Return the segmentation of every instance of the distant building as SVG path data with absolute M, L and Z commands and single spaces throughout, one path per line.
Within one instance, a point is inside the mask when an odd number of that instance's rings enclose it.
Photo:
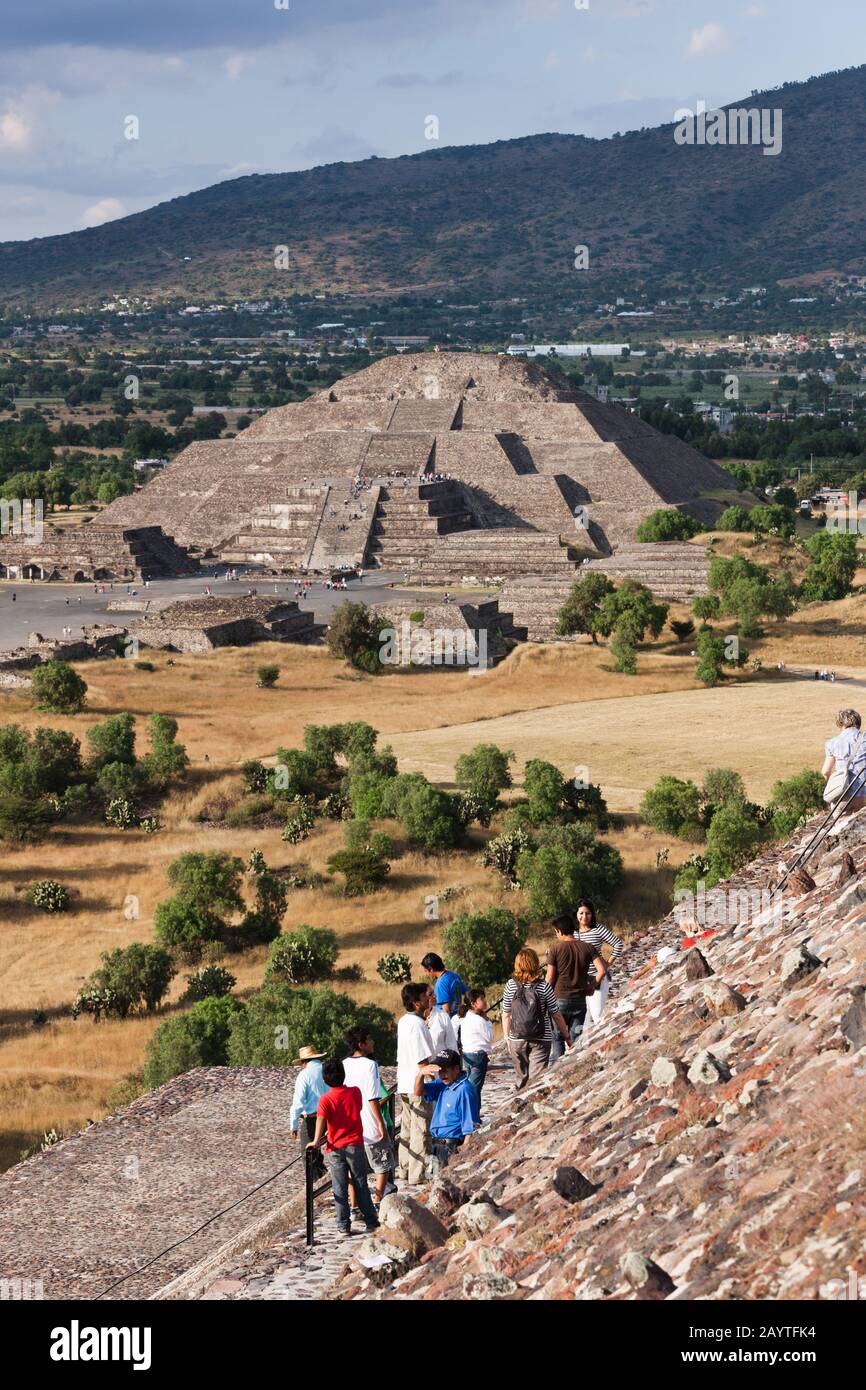
M 531 357 L 555 355 L 565 357 L 618 357 L 630 352 L 630 344 L 605 343 L 601 344 L 581 343 L 567 343 L 565 344 L 537 344 L 509 347 L 507 351 L 509 355 L 517 355 Z

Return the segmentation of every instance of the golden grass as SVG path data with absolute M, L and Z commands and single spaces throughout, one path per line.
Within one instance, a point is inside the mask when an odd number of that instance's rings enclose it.
M 26 691 L 3 696 L 3 715 L 32 729 L 41 723 L 72 730 L 83 742 L 85 729 L 108 714 L 127 709 L 138 715 L 141 752 L 147 747 L 143 717 L 154 710 L 175 715 L 193 764 L 186 783 L 160 810 L 164 829 L 154 837 L 100 826 L 59 826 L 41 846 L 5 852 L 0 883 L 0 1049 L 0 1166 L 16 1160 L 21 1148 L 53 1125 L 69 1132 L 104 1113 L 107 1094 L 121 1077 L 138 1069 L 159 1017 L 100 1023 L 68 1018 L 67 1005 L 104 950 L 152 938 L 154 906 L 167 895 L 166 869 L 185 850 L 224 849 L 245 860 L 254 846 L 275 866 L 293 863 L 324 871 L 326 858 L 343 842 L 340 826 L 325 822 L 300 846 L 284 845 L 279 831 L 204 827 L 196 818 L 207 802 L 238 795 L 240 763 L 300 743 L 304 724 L 366 718 L 393 744 L 403 766 L 449 784 L 457 755 L 483 739 L 516 750 L 518 780 L 527 757 L 547 757 L 568 772 L 585 764 L 615 809 L 633 814 L 645 789 L 665 772 L 699 779 L 710 766 L 729 765 L 743 772 L 750 794 L 765 799 L 774 780 L 818 763 L 836 708 L 856 701 L 864 673 L 864 598 L 858 597 L 803 611 L 751 647 L 765 659 L 849 669 L 858 685 L 795 681 L 771 671 L 744 676 L 713 691 L 695 685 L 693 659 L 667 636 L 640 653 L 638 677 L 615 675 L 607 649 L 586 643 L 519 647 L 502 666 L 478 676 L 442 671 L 395 672 L 379 679 L 353 674 L 320 649 L 273 645 L 172 658 L 154 653 L 155 673 L 139 672 L 124 662 L 82 664 L 89 687 L 87 713 L 69 719 L 41 714 Z M 340 965 L 359 964 L 364 981 L 337 985 L 353 996 L 394 1009 L 399 992 L 377 979 L 375 961 L 389 949 L 405 949 L 416 964 L 425 950 L 441 947 L 441 929 L 454 914 L 499 902 L 520 909 L 522 897 L 503 888 L 472 852 L 430 858 L 410 850 L 395 858 L 388 888 L 363 900 L 344 900 L 335 885 L 291 893 L 285 929 L 304 922 L 332 927 L 341 939 Z M 625 934 L 657 920 L 668 909 L 673 868 L 655 871 L 655 856 L 664 839 L 647 831 L 629 813 L 625 828 L 610 836 L 626 863 L 626 884 L 606 919 Z M 74 893 L 72 912 L 55 917 L 39 913 L 22 900 L 30 881 L 55 877 Z M 225 960 L 245 994 L 260 985 L 267 955 L 264 948 Z M 425 919 L 425 898 L 454 883 L 466 889 L 434 922 Z M 255 672 L 265 657 L 281 668 L 276 690 L 257 690 Z M 186 983 L 180 974 L 166 1007 L 175 1008 Z M 50 1022 L 39 1029 L 31 1021 L 34 1009 L 46 1009 Z M 670 847 L 675 864 L 690 851 L 681 844 Z M 132 899 L 138 899 L 139 918 L 128 916 Z

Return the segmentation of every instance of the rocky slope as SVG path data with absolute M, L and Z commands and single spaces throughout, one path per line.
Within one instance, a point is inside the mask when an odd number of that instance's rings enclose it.
M 773 887 L 815 826 L 807 827 L 782 849 L 770 851 L 722 886 L 728 924 L 683 949 L 684 932 L 703 930 L 682 911 L 639 942 L 632 975 L 619 989 L 590 1044 L 497 1112 L 418 1202 L 402 1194 L 383 1203 L 384 1231 L 360 1245 L 332 1297 L 391 1299 L 809 1299 L 850 1297 L 856 1275 L 866 1285 L 866 821 L 866 811 L 843 821 L 809 865 L 809 875 L 795 874 L 779 905 L 753 896 Z

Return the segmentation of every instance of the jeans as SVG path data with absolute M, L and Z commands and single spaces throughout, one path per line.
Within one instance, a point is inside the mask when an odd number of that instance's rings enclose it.
M 464 1053 L 463 1058 L 465 1070 L 471 1083 L 475 1088 L 480 1100 L 482 1090 L 484 1083 L 489 1062 L 489 1055 L 485 1051 L 475 1053 Z
M 368 1166 L 363 1145 L 348 1145 L 325 1153 L 325 1160 L 331 1178 L 333 1195 L 337 1216 L 337 1225 L 342 1232 L 350 1231 L 350 1212 L 348 1196 L 348 1185 L 351 1178 L 357 1204 L 361 1212 L 368 1230 L 374 1230 L 379 1224 L 378 1216 L 370 1194 L 367 1180 Z
M 464 1142 L 464 1138 L 454 1139 L 439 1139 L 432 1137 L 432 1152 L 440 1170 L 446 1166 L 450 1158 L 454 1153 Z
M 577 1041 L 583 1030 L 587 1009 L 587 1002 L 585 994 L 557 999 L 557 1003 L 568 1028 L 572 1042 Z M 559 1030 L 555 1029 L 551 1052 L 551 1062 L 555 1061 L 565 1053 L 565 1043 Z

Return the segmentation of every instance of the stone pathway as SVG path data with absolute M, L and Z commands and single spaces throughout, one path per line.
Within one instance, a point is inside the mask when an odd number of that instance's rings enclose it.
M 330 1195 L 324 1194 L 316 1202 L 315 1245 L 307 1248 L 304 1228 L 278 1234 L 258 1251 L 245 1251 L 212 1282 L 201 1296 L 202 1301 L 313 1300 L 324 1296 L 337 1279 L 366 1233 L 362 1224 L 354 1222 L 352 1238 L 343 1236 L 336 1229 Z M 498 1059 L 491 1065 L 483 1092 L 483 1116 L 488 1117 L 510 1101 L 513 1091 L 513 1070 L 508 1060 Z M 398 1189 L 407 1190 L 406 1185 L 398 1182 Z

